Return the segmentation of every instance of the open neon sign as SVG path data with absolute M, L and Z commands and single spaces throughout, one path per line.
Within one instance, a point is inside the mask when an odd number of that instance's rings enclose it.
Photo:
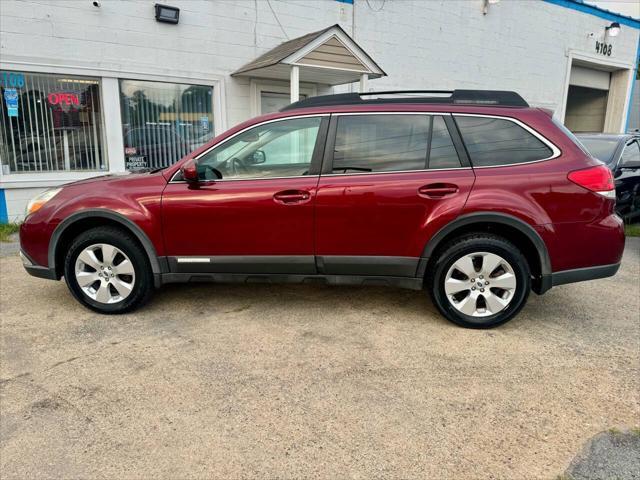
M 50 105 L 71 106 L 80 106 L 79 96 L 77 94 L 73 93 L 60 92 L 58 93 L 54 92 L 47 95 L 47 99 Z

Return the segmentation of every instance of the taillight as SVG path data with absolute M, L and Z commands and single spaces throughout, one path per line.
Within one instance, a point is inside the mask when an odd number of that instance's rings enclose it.
M 568 179 L 574 183 L 582 187 L 608 198 L 615 199 L 615 187 L 613 177 L 610 169 L 603 165 L 599 165 L 593 167 L 571 171 L 568 175 Z

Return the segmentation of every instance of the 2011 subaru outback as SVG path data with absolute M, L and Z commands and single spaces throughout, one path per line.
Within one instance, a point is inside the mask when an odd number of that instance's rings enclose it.
M 531 107 L 515 92 L 456 90 L 443 97 L 442 92 L 424 92 L 419 96 L 345 94 L 311 98 L 294 103 L 278 113 L 259 117 L 233 128 L 168 168 L 147 173 L 93 178 L 48 191 L 31 201 L 21 232 L 21 255 L 28 273 L 51 280 L 64 277 L 73 295 L 88 308 L 103 313 L 124 313 L 146 302 L 154 289 L 166 283 L 208 280 L 219 282 L 321 282 L 340 285 L 388 285 L 429 291 L 437 308 L 448 319 L 465 327 L 490 327 L 509 321 L 524 305 L 531 289 L 540 295 L 553 286 L 614 275 L 619 267 L 624 246 L 623 221 L 614 213 L 615 193 L 611 170 L 589 155 L 574 137 L 545 110 Z

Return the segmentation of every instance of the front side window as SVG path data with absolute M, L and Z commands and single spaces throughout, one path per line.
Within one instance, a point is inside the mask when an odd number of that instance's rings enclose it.
M 0 158 L 3 174 L 63 171 L 99 171 L 108 169 L 103 140 L 103 120 L 101 106 L 99 79 L 77 76 L 9 71 L 0 71 Z
M 255 127 L 240 134 L 204 155 L 198 161 L 198 170 L 201 180 L 211 180 L 217 178 L 216 171 L 220 173 L 224 179 L 291 177 L 305 175 L 309 172 L 322 117 L 308 117 L 272 122 Z
M 471 160 L 474 167 L 509 165 L 545 159 L 552 156 L 552 150 L 534 135 L 513 121 L 489 117 L 465 116 L 454 116 Z
M 210 140 L 214 135 L 213 102 L 213 87 L 207 86 L 133 80 L 120 80 L 120 88 L 125 162 L 128 170 L 137 170 L 151 168 L 162 168 L 170 165 Z

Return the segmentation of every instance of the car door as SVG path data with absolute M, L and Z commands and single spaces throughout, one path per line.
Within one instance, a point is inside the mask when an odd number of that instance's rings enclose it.
M 464 205 L 475 178 L 449 115 L 369 113 L 363 114 L 337 114 L 332 117 L 316 202 L 316 252 L 319 269 L 326 274 L 409 276 L 416 275 L 421 254 L 428 239 L 444 225 L 458 216 Z
M 245 273 L 316 273 L 313 246 L 313 213 L 322 154 L 329 116 L 307 116 L 270 121 L 244 130 L 196 158 L 200 180 L 197 184 L 184 182 L 179 173 L 169 182 L 163 194 L 162 205 L 165 246 L 172 272 Z
M 640 151 L 638 141 L 634 139 L 625 145 L 617 165 L 614 172 L 616 191 L 616 210 L 629 220 L 640 216 Z

